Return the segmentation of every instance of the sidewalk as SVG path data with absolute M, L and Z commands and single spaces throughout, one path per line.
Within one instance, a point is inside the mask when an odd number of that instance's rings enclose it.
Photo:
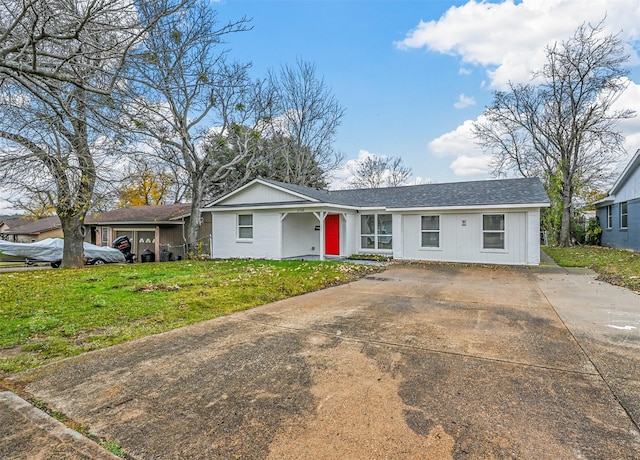
M 119 458 L 97 444 L 36 408 L 13 393 L 8 391 L 2 391 L 0 395 L 0 431 L 1 435 L 0 446 L 0 459 L 52 459 L 79 460 L 83 459 L 112 460 Z

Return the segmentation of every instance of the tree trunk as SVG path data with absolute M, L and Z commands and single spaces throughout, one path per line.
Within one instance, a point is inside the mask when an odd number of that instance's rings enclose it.
M 562 201 L 562 212 L 560 232 L 558 243 L 560 247 L 571 247 L 571 224 L 572 202 L 571 197 L 573 196 L 571 188 L 571 184 L 570 180 L 565 179 L 561 189 Z
M 63 252 L 62 267 L 71 268 L 80 268 L 84 266 L 84 250 L 83 246 L 84 238 L 84 212 L 83 215 L 60 216 L 64 237 L 64 247 Z
M 198 239 L 198 234 L 200 226 L 201 213 L 200 209 L 203 204 L 203 191 L 202 178 L 198 177 L 192 177 L 192 194 L 191 213 L 190 218 L 187 224 L 186 235 L 187 254 L 195 255 L 196 251 L 196 246 Z

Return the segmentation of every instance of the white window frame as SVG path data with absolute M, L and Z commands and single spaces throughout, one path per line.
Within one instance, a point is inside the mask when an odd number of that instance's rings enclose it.
M 393 215 L 390 213 L 373 213 L 371 214 L 360 214 L 360 236 L 359 243 L 360 251 L 370 251 L 388 253 L 392 253 L 393 249 L 393 225 L 391 225 L 391 233 L 380 233 L 379 220 L 380 216 L 390 216 L 393 223 Z M 362 223 L 362 219 L 368 216 L 374 216 L 374 233 L 363 233 Z M 362 246 L 362 237 L 369 237 L 374 239 L 374 248 L 366 248 Z M 391 238 L 391 248 L 379 248 L 379 239 L 388 237 Z
M 109 235 L 109 227 L 105 227 L 103 226 L 100 231 L 101 235 L 101 246 L 110 246 Z
M 506 233 L 507 225 L 507 213 L 501 213 L 498 212 L 494 213 L 483 213 L 482 216 L 481 229 L 482 227 L 481 238 L 481 252 L 507 252 L 507 231 Z M 489 248 L 485 247 L 485 234 L 490 233 L 503 233 L 503 248 Z M 485 216 L 502 216 L 503 220 L 503 230 L 492 230 L 494 229 L 485 230 L 484 225 L 484 220 Z
M 237 214 L 236 220 L 237 236 L 237 241 L 248 242 L 253 241 L 254 233 L 254 214 Z M 251 229 L 251 237 L 241 236 L 241 229 Z M 252 219 L 250 224 L 242 223 L 240 218 L 248 216 Z
M 608 229 L 612 229 L 613 220 L 613 216 L 612 207 L 613 206 L 610 205 L 606 206 L 607 218 L 606 228 Z
M 619 206 L 620 210 L 620 229 L 628 229 L 628 203 L 626 200 L 625 202 L 621 202 Z M 623 204 L 624 206 L 624 213 L 623 210 Z
M 442 219 L 441 215 L 437 214 L 427 214 L 420 216 L 419 249 L 422 250 L 441 250 L 441 223 Z M 423 217 L 437 217 L 438 226 L 438 230 L 424 230 L 422 227 L 422 221 Z M 423 233 L 434 233 L 438 235 L 438 246 L 423 246 Z

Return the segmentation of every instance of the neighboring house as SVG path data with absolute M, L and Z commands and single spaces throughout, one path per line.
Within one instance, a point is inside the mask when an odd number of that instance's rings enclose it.
M 610 247 L 640 251 L 640 150 L 638 150 L 615 183 L 606 198 L 596 203 L 596 212 L 602 229 L 601 244 Z
M 12 242 L 29 243 L 40 241 L 49 238 L 63 238 L 63 233 L 58 216 L 36 219 L 30 219 L 22 217 L 18 218 L 6 219 L 0 223 L 0 239 Z
M 171 253 L 174 257 L 185 256 L 185 226 L 189 219 L 191 205 L 187 203 L 152 206 L 137 206 L 125 208 L 89 215 L 85 219 L 85 225 L 87 229 L 87 241 L 100 246 L 111 246 L 114 240 L 121 236 L 126 235 L 131 240 L 133 253 L 139 256 L 146 248 L 155 253 L 157 261 L 165 253 Z M 203 220 L 200 227 L 199 237 L 205 242 L 204 246 L 208 249 L 210 245 L 211 223 L 207 214 Z
M 420 185 L 373 189 L 326 191 L 261 179 L 257 179 L 217 200 L 203 212 L 213 215 L 213 258 L 253 258 L 280 259 L 316 256 L 322 259 L 326 257 L 344 257 L 356 253 L 386 254 L 396 259 L 503 264 L 538 265 L 540 261 L 540 208 L 549 206 L 549 200 L 540 181 L 535 178 Z

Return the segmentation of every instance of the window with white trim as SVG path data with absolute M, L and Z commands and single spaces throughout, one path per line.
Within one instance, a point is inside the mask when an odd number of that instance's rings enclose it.
M 375 250 L 382 249 L 392 249 L 392 214 L 368 214 L 366 215 L 361 215 L 361 249 L 371 249 Z
M 505 249 L 505 214 L 487 214 L 483 216 L 483 249 Z
M 628 209 L 627 202 L 621 202 L 620 205 L 620 228 L 623 229 L 627 229 L 628 227 Z
M 106 247 L 104 246 L 109 246 L 109 227 L 101 227 L 101 246 Z
M 440 215 L 427 215 L 425 216 L 421 216 L 421 248 L 440 248 L 440 241 L 439 237 L 440 233 Z
M 238 239 L 249 240 L 253 238 L 253 214 L 240 214 L 237 221 L 238 235 Z
M 607 229 L 611 229 L 612 228 L 613 216 L 612 207 L 613 206 L 609 205 L 607 207 L 606 205 L 607 217 Z

